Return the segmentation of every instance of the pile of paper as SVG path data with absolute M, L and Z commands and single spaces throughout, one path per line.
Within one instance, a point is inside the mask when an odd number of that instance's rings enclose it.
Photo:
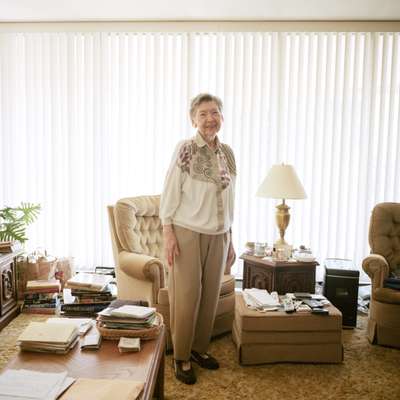
M 280 305 L 279 301 L 280 300 L 268 293 L 268 291 L 264 289 L 250 288 L 252 289 L 245 289 L 243 292 L 243 297 L 248 307 L 256 309 L 260 309 L 268 311 L 269 310 L 277 310 Z
M 71 323 L 65 323 L 61 324 L 42 322 L 31 322 L 19 337 L 17 343 L 21 350 L 27 351 L 44 352 L 49 352 L 61 354 L 64 354 L 74 347 L 79 340 L 79 331 L 75 324 Z
M 149 328 L 158 324 L 158 320 L 156 316 L 155 308 L 135 305 L 123 305 L 115 308 L 111 306 L 100 312 L 99 311 L 97 320 L 100 322 L 102 327 L 113 329 L 135 330 Z
M 67 377 L 67 372 L 57 373 L 48 373 L 25 370 L 24 369 L 16 370 L 9 369 L 3 372 L 0 376 L 0 400 L 54 400 L 70 386 L 74 382 L 73 378 Z
M 90 399 L 103 400 L 136 400 L 144 388 L 144 384 L 145 383 L 131 380 L 117 379 L 85 379 L 81 378 L 64 393 L 60 400 L 86 400 Z

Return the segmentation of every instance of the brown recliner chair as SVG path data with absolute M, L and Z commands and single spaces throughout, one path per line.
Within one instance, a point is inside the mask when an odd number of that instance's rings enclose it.
M 372 212 L 369 230 L 369 242 L 371 249 L 371 254 L 364 260 L 362 265 L 364 270 L 372 280 L 372 286 L 367 334 L 370 342 L 395 347 L 400 348 L 400 291 L 383 287 L 383 283 L 385 278 L 389 277 L 390 273 L 400 274 L 400 203 L 380 203 L 375 206 Z
M 167 263 L 163 259 L 162 226 L 159 217 L 159 210 L 160 196 L 139 196 L 119 200 L 115 206 L 108 206 L 108 211 L 113 249 L 113 253 L 116 266 L 116 273 L 118 293 L 118 298 L 128 300 L 146 300 L 163 315 L 167 331 L 167 349 L 172 348 L 170 333 L 170 324 L 168 290 L 166 286 L 168 271 L 166 267 Z M 234 278 L 230 273 L 230 266 L 227 266 L 221 282 L 221 287 L 213 333 L 214 336 L 231 331 L 234 314 L 235 296 L 235 283 Z

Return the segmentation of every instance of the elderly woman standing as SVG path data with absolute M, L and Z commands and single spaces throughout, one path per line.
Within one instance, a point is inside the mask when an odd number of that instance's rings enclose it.
M 164 188 L 161 198 L 160 215 L 162 222 L 166 256 L 170 268 L 169 275 L 169 292 L 172 338 L 174 350 L 174 365 L 176 378 L 187 384 L 195 384 L 196 378 L 191 361 L 206 369 L 217 369 L 219 365 L 216 359 L 207 353 L 216 312 L 222 274 L 227 263 L 232 264 L 235 258 L 235 252 L 231 240 L 231 228 L 233 217 L 236 170 L 234 155 L 230 147 L 220 142 L 217 136 L 223 122 L 222 103 L 218 97 L 208 94 L 200 94 L 191 101 L 190 116 L 193 125 L 197 130 L 197 135 L 178 144 L 166 177 Z

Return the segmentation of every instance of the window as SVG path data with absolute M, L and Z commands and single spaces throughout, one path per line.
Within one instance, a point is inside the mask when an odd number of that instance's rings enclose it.
M 30 229 L 30 247 L 44 246 L 53 254 L 75 256 L 77 266 L 113 265 L 106 207 L 122 197 L 160 193 L 168 164 L 177 141 L 193 134 L 188 115 L 189 99 L 200 92 L 207 91 L 219 95 L 224 101 L 224 124 L 221 136 L 235 151 L 238 171 L 234 238 L 239 255 L 248 240 L 273 242 L 277 236 L 274 219 L 275 201 L 255 197 L 256 190 L 271 165 L 282 162 L 293 164 L 309 197 L 305 200 L 288 201 L 292 217 L 286 236 L 288 243 L 310 245 L 318 257 L 345 257 L 353 259 L 358 266 L 369 250 L 367 239 L 370 212 L 375 204 L 382 201 L 399 201 L 400 180 L 399 86 L 400 58 L 399 33 L 274 32 L 160 33 L 51 32 L 47 33 L 0 33 L 0 204 L 17 204 L 21 201 L 40 202 L 43 208 L 40 218 Z M 241 275 L 241 263 L 237 262 L 236 273 Z

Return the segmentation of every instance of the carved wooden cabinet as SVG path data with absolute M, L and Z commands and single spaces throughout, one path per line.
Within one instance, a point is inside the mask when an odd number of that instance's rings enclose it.
M 0 271 L 1 275 L 0 290 L 0 330 L 6 325 L 19 313 L 19 307 L 17 301 L 17 272 L 16 259 L 19 253 L 20 252 L 13 252 L 15 253 L 0 254 Z
M 291 262 L 267 260 L 254 256 L 243 254 L 240 258 L 244 260 L 243 281 L 242 288 L 252 288 L 267 289 L 268 292 L 275 291 L 279 294 L 283 294 L 297 292 L 315 293 L 315 279 L 317 262 Z

